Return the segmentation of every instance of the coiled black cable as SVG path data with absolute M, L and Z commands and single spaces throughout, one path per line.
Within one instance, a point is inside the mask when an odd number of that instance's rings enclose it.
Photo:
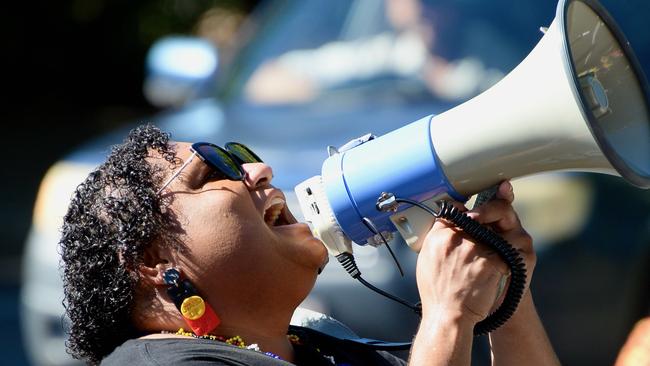
M 510 284 L 502 304 L 491 314 L 485 319 L 477 323 L 474 328 L 474 336 L 487 334 L 504 324 L 514 313 L 523 295 L 526 284 L 526 270 L 524 261 L 518 251 L 496 233 L 484 227 L 448 202 L 442 201 L 440 211 L 436 212 L 422 203 L 409 199 L 395 198 L 395 202 L 406 203 L 421 208 L 436 217 L 445 219 L 462 229 L 468 235 L 477 241 L 492 247 L 509 267 L 511 271 Z

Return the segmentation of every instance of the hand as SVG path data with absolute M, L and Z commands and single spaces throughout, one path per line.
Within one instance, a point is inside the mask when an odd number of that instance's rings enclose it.
M 509 181 L 505 181 L 500 184 L 495 200 L 490 201 L 472 211 L 467 211 L 466 214 L 481 224 L 491 228 L 518 250 L 524 261 L 526 267 L 527 279 L 524 295 L 528 292 L 529 286 L 536 263 L 536 255 L 534 251 L 532 239 L 522 226 L 517 214 L 514 210 L 512 206 L 515 197 L 513 189 Z
M 443 220 L 436 220 L 424 241 L 417 263 L 417 281 L 423 307 L 423 317 L 429 316 L 461 319 L 464 323 L 473 325 L 486 317 L 495 303 L 498 285 L 501 278 L 508 274 L 508 268 L 495 252 L 483 244 L 476 243 L 458 228 Z M 500 185 L 496 199 L 487 203 L 473 211 L 466 212 L 471 217 L 494 230 L 521 252 L 525 259 L 529 276 L 535 263 L 535 258 L 532 248 L 532 240 L 522 227 L 518 218 L 511 204 L 514 198 L 511 183 L 505 182 Z
M 511 185 L 503 183 L 499 188 L 497 200 L 489 202 L 478 208 L 473 212 L 468 212 L 469 215 L 481 223 L 488 225 L 496 231 L 519 251 L 525 262 L 527 274 L 527 281 L 525 291 L 517 309 L 509 320 L 501 327 L 490 333 L 489 337 L 492 350 L 492 365 L 561 365 L 548 338 L 535 308 L 529 286 L 536 262 L 536 257 L 533 249 L 531 237 L 524 231 L 516 214 L 510 205 L 514 201 Z M 495 215 L 496 211 L 502 213 Z

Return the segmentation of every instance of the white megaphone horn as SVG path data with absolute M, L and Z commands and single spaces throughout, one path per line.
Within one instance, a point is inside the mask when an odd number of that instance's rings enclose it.
M 596 172 L 619 175 L 632 184 L 644 188 L 650 187 L 650 131 L 647 82 L 629 44 L 605 9 L 596 0 L 560 0 L 554 20 L 537 46 L 515 69 L 496 85 L 473 99 L 439 115 L 426 117 L 378 138 L 363 138 L 345 149 L 340 149 L 324 161 L 321 175 L 309 179 L 297 186 L 296 191 L 304 216 L 333 255 L 351 251 L 351 241 L 360 245 L 377 243 L 377 234 L 399 231 L 410 246 L 417 251 L 422 237 L 431 223 L 431 217 L 415 207 L 399 207 L 396 211 L 384 212 L 377 210 L 377 201 L 383 192 L 427 204 L 449 198 L 461 201 L 504 180 L 541 172 L 562 170 Z

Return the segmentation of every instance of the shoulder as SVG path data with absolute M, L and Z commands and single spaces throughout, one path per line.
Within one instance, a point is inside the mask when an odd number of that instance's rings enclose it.
M 199 365 L 217 365 L 240 366 L 250 365 L 255 366 L 273 366 L 288 365 L 287 363 L 276 360 L 260 353 L 213 341 L 197 339 L 131 339 L 118 347 L 102 361 L 101 366 L 147 365 L 145 366 Z

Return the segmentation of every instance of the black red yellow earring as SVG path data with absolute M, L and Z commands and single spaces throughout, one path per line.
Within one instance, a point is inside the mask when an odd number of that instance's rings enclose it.
M 168 286 L 167 292 L 182 315 L 188 325 L 196 335 L 201 336 L 207 334 L 219 325 L 220 320 L 209 304 L 205 302 L 188 279 L 180 280 L 180 272 L 174 268 L 170 268 L 163 273 L 163 279 Z

